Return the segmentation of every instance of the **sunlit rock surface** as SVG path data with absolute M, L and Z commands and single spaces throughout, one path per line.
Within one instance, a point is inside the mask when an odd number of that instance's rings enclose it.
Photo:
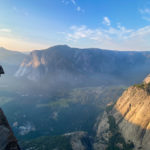
M 103 116 L 103 117 L 99 122 L 97 129 L 97 140 L 95 145 L 95 149 L 98 150 L 102 145 L 106 147 L 102 149 L 106 149 L 112 134 L 110 131 L 111 128 L 108 125 L 109 116 L 111 116 L 115 120 L 117 128 L 117 132 L 121 134 L 121 135 L 127 143 L 129 142 L 134 144 L 134 146 L 133 150 L 149 150 L 150 148 L 150 99 L 150 95 L 149 86 L 150 76 L 148 76 L 144 81 L 143 83 L 132 86 L 127 89 L 118 100 L 116 103 L 109 112 L 108 114 L 107 109 Z
M 150 82 L 150 74 L 144 79 L 144 83 L 149 84 Z
M 134 142 L 135 144 L 135 149 L 137 149 L 141 147 L 142 150 L 148 150 L 150 146 L 150 141 L 149 143 L 150 135 L 150 95 L 144 89 L 134 86 L 127 89 L 121 97 L 120 97 L 115 106 L 116 112 L 114 113 L 114 117 L 115 117 L 117 122 L 119 122 L 119 126 L 122 133 L 126 140 L 130 140 Z

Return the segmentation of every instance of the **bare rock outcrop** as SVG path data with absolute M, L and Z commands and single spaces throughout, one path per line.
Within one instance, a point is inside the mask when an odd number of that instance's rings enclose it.
M 2 110 L 0 108 L 0 150 L 20 150 L 19 145 L 18 146 L 17 141 L 13 134 L 13 133 L 4 114 Z
M 146 84 L 149 84 L 150 82 L 150 73 L 144 80 L 145 85 Z
M 68 136 L 70 138 L 70 142 L 73 150 L 93 150 L 92 145 L 90 139 L 90 138 L 87 133 L 82 131 L 77 131 L 79 132 L 74 132 L 65 134 L 64 136 Z
M 100 122 L 97 126 L 96 140 L 94 144 L 94 149 L 97 150 L 103 150 L 107 148 L 107 144 L 105 144 L 109 142 L 109 138 L 110 136 L 108 130 L 109 132 L 109 128 L 108 117 L 107 112 L 104 112 L 103 116 L 100 121 Z
M 123 145 L 124 145 L 130 149 L 137 150 L 149 150 L 150 148 L 150 95 L 150 76 L 148 76 L 144 81 L 143 83 L 132 86 L 127 89 L 118 100 L 114 106 L 113 105 L 111 109 L 106 110 L 97 128 L 97 138 L 95 144 L 95 150 L 102 150 L 98 147 L 104 146 L 103 147 L 104 150 L 108 147 L 109 144 L 112 139 L 112 137 L 114 138 L 115 142 L 118 137 L 113 136 L 113 133 L 115 133 L 114 135 L 120 134 L 120 138 L 123 139 L 123 144 L 121 144 L 119 139 L 117 144 L 117 141 L 115 146 L 121 147 L 119 148 L 124 150 Z
M 118 123 L 120 128 L 121 132 L 126 140 L 126 141 L 130 140 L 133 141 L 136 150 L 140 149 L 144 150 L 148 150 L 150 147 L 150 141 L 149 143 L 150 135 L 150 108 L 149 110 L 150 104 L 150 96 L 148 92 L 144 89 L 141 87 L 133 86 L 131 87 L 123 93 L 123 94 L 119 99 L 116 104 L 113 111 L 114 111 L 113 115 Z

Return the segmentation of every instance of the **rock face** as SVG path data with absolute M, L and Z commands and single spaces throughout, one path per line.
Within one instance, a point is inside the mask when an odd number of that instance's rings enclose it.
M 66 134 L 64 135 L 70 138 L 70 142 L 72 147 L 72 150 L 93 150 L 92 144 L 89 137 L 87 133 L 82 131 L 78 131 L 80 132 L 75 132 Z
M 149 84 L 150 82 L 150 74 L 144 79 L 144 83 Z
M 128 147 L 135 150 L 149 150 L 150 146 L 150 140 L 149 142 L 150 136 L 150 98 L 149 85 L 147 81 L 147 79 L 144 83 L 130 87 L 124 92 L 122 96 L 118 99 L 117 103 L 113 106 L 111 110 L 110 109 L 105 112 L 101 121 L 99 122 L 97 130 L 97 137 L 98 141 L 96 143 L 95 150 L 99 149 L 97 147 L 103 143 L 106 148 L 108 144 L 109 143 L 112 136 L 112 132 L 110 130 L 114 125 L 116 126 L 118 131 L 117 131 L 124 139 L 127 144 Z M 112 118 L 110 124 L 110 117 Z M 121 144 L 118 141 L 118 145 Z M 113 124 L 113 120 L 114 118 L 114 122 Z
M 148 92 L 143 89 L 138 87 L 132 86 L 134 87 L 131 87 L 126 91 L 124 93 L 119 99 L 116 104 L 115 107 L 116 111 L 113 115 L 118 123 L 119 123 L 119 127 L 122 133 L 126 140 L 134 141 L 133 142 L 135 146 L 135 149 L 137 149 L 141 147 L 142 150 L 148 150 L 150 146 L 150 141 L 149 143 L 150 135 L 150 108 L 149 110 L 150 104 L 150 96 Z
M 138 72 L 145 76 L 145 72 L 148 68 L 150 64 L 150 60 L 148 56 L 150 54 L 147 52 L 121 52 L 105 50 L 97 49 L 84 49 L 72 48 L 68 46 L 64 45 L 59 45 L 61 46 L 56 46 L 49 48 L 45 50 L 38 50 L 31 52 L 30 56 L 26 57 L 26 58 L 22 63 L 16 74 L 17 77 L 24 77 L 30 80 L 37 81 L 44 79 L 48 79 L 60 81 L 71 81 L 75 80 L 75 82 L 81 80 L 81 81 L 88 77 L 91 77 L 90 80 L 97 79 L 112 81 L 112 76 L 116 79 L 121 78 L 126 78 L 124 77 L 130 78 L 134 74 L 134 80 L 136 80 L 135 75 Z
M 18 146 L 16 138 L 15 138 L 11 129 L 5 116 L 2 110 L 0 108 L 0 150 L 20 150 L 19 146 Z
M 109 141 L 110 134 L 109 129 L 108 116 L 106 112 L 104 112 L 103 117 L 97 122 L 99 122 L 97 126 L 96 141 L 94 144 L 94 150 L 105 150 L 107 148 L 107 144 Z

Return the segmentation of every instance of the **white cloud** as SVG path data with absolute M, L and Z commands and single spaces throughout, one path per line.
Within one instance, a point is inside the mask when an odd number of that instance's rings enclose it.
M 150 9 L 148 8 L 144 8 L 146 9 L 139 9 L 139 12 L 142 14 L 150 14 Z
M 3 28 L 1 30 L 0 28 L 0 32 L 3 32 L 8 33 L 12 32 L 11 29 Z
M 150 22 L 150 15 L 149 17 L 143 16 L 142 18 L 145 20 Z
M 111 24 L 111 22 L 109 18 L 108 17 L 104 17 L 103 21 L 103 25 L 104 24 L 108 26 L 112 25 Z
M 62 3 L 68 5 L 70 3 L 71 3 L 76 6 L 76 0 L 61 0 Z
M 141 12 L 142 18 L 143 19 L 147 21 L 150 21 L 150 9 L 148 8 L 144 8 L 146 9 L 139 9 L 140 14 Z
M 66 5 L 70 4 L 69 3 L 69 1 L 65 0 L 61 0 L 62 3 Z
M 77 8 L 77 11 L 81 11 L 81 9 L 79 5 Z
M 68 41 L 72 40 L 70 41 L 75 41 L 80 39 L 90 37 L 93 31 L 89 29 L 88 30 L 86 26 L 75 27 L 77 26 L 72 26 L 70 29 L 74 32 L 72 33 L 68 33 L 67 35 L 67 39 Z
M 76 9 L 76 11 L 80 12 L 84 12 L 84 8 L 83 10 L 77 3 L 76 0 L 61 0 L 62 3 L 66 5 L 71 4 L 69 3 L 73 4 Z
M 84 13 L 85 12 L 84 9 L 83 10 L 80 6 L 76 6 L 78 7 L 76 8 L 78 12 L 83 12 Z
M 71 0 L 71 2 L 75 5 L 76 5 L 76 1 L 75 0 Z
M 76 43 L 76 45 L 81 45 L 81 48 L 83 44 L 83 40 L 86 44 L 83 45 L 86 45 L 87 45 L 91 47 L 97 47 L 107 49 L 126 50 L 150 50 L 150 42 L 149 44 L 150 38 L 150 26 L 146 26 L 142 28 L 140 28 L 136 30 L 132 29 L 128 29 L 123 26 L 119 25 L 116 27 L 115 28 L 110 26 L 107 29 L 103 28 L 97 28 L 93 29 L 86 27 L 88 26 L 82 25 L 84 26 L 73 26 L 70 28 L 70 32 L 66 33 L 65 32 L 66 40 L 70 43 Z

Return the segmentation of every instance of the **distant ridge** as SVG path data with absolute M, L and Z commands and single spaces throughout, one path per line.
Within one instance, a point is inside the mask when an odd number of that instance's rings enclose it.
M 72 48 L 66 45 L 57 45 L 47 49 L 41 50 L 36 50 L 31 52 L 30 54 L 22 63 L 16 74 L 17 77 L 23 77 L 33 81 L 46 80 L 49 78 L 49 80 L 64 82 L 79 82 L 85 80 L 88 84 L 88 81 L 92 79 L 97 79 L 93 82 L 100 82 L 104 80 L 104 76 L 107 78 L 108 82 L 118 79 L 121 80 L 124 78 L 131 79 L 131 76 L 135 76 L 135 74 L 139 72 L 143 78 L 148 72 L 148 70 L 150 63 L 150 57 L 149 59 L 150 52 L 140 52 L 116 51 L 97 49 L 96 48 L 92 49 L 86 49 Z M 65 80 L 66 76 L 68 79 L 68 81 Z M 133 79 L 136 81 L 136 78 Z
M 11 74 L 11 77 L 13 73 L 14 74 L 16 70 L 19 66 L 22 61 L 23 61 L 26 56 L 25 54 L 18 52 L 15 51 L 11 51 L 2 47 L 0 47 L 0 64 L 3 65 L 3 66 L 5 70 L 7 75 L 10 74 Z

